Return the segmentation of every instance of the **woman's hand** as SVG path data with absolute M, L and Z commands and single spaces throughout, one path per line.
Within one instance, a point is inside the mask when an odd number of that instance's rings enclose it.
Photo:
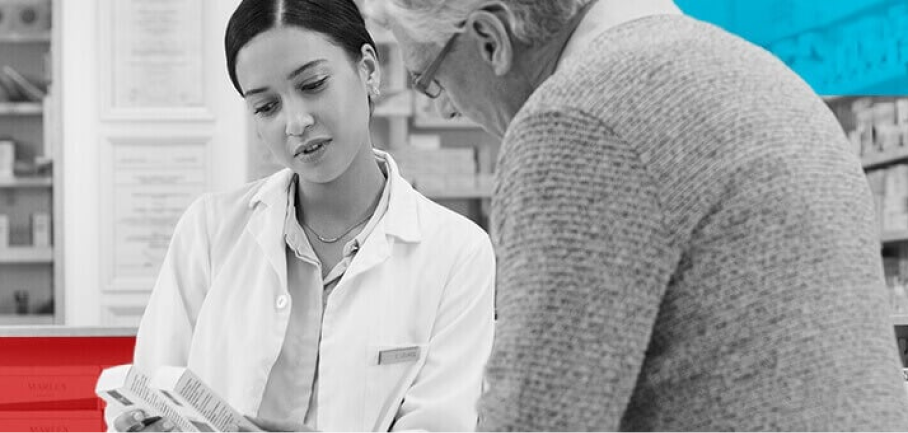
M 163 418 L 157 416 L 153 417 L 148 417 L 146 413 L 140 409 L 125 412 L 117 417 L 114 422 L 114 427 L 117 432 L 167 432 L 174 431 L 175 425 L 171 422 Z
M 255 417 L 245 416 L 248 420 L 261 429 L 260 431 L 275 432 L 314 432 L 302 423 L 291 422 L 271 421 Z M 251 431 L 246 429 L 241 428 L 240 431 Z

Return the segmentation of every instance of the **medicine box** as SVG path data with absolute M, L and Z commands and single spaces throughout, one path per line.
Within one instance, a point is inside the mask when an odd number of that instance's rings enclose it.
M 51 244 L 51 226 L 50 215 L 47 213 L 40 212 L 32 214 L 31 220 L 32 226 L 32 242 L 34 247 L 49 247 Z
M 14 175 L 15 153 L 15 146 L 13 141 L 4 139 L 0 139 L 0 178 L 12 178 Z
M 0 214 L 0 249 L 8 248 L 10 244 L 10 223 L 9 216 L 4 214 Z

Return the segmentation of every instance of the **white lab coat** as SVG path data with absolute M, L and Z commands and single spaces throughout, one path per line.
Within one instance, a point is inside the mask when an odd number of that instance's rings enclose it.
M 371 233 L 329 298 L 324 313 L 318 368 L 319 381 L 317 426 L 318 430 L 474 430 L 477 422 L 476 403 L 481 391 L 482 377 L 493 339 L 494 257 L 489 237 L 477 225 L 421 196 L 400 176 L 394 162 L 385 154 L 375 151 L 389 160 L 390 198 L 386 214 Z M 207 195 L 196 201 L 180 219 L 138 332 L 134 364 L 149 372 L 162 365 L 186 365 L 243 414 L 257 414 L 269 373 L 281 350 L 289 319 L 285 242 L 282 235 L 291 171 L 286 170 L 232 192 Z M 381 350 L 419 347 L 416 360 L 378 365 Z

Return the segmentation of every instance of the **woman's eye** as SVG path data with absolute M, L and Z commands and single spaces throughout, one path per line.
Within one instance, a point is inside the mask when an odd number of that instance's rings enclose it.
M 275 109 L 277 105 L 277 102 L 269 102 L 255 107 L 253 111 L 254 115 L 268 115 L 272 113 Z
M 299 87 L 301 91 L 307 92 L 311 92 L 321 90 L 324 86 L 328 80 L 328 77 L 325 77 L 313 82 L 308 82 L 303 84 Z

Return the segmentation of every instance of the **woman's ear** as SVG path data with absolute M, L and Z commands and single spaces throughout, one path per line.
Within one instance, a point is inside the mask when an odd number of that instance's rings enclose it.
M 381 70 L 377 54 L 374 48 L 368 44 L 364 44 L 361 49 L 361 58 L 359 62 L 359 69 L 366 86 L 367 91 L 373 96 L 378 96 L 380 91 L 381 83 Z
M 514 47 L 509 30 L 513 18 L 513 14 L 508 6 L 498 0 L 487 4 L 482 8 L 471 13 L 465 26 L 466 32 L 472 35 L 477 45 L 478 51 L 482 60 L 488 63 L 496 75 L 502 76 L 508 73 L 513 66 Z

